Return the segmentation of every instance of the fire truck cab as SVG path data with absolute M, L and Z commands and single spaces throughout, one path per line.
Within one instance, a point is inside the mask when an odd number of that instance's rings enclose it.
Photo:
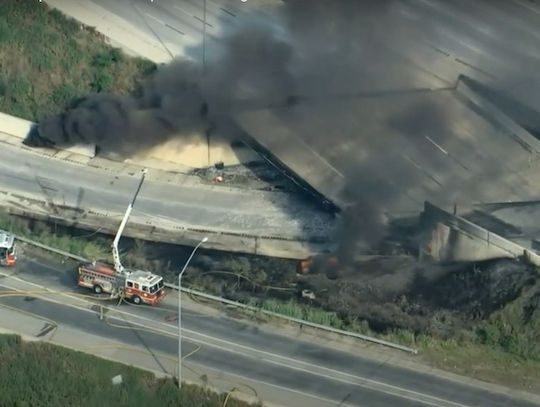
M 165 294 L 164 286 L 162 277 L 146 271 L 126 271 L 120 274 L 114 270 L 115 269 L 104 263 L 95 262 L 83 264 L 79 267 L 78 286 L 90 288 L 97 294 L 110 294 L 112 298 L 122 296 L 136 304 L 147 303 L 145 304 L 154 305 L 160 302 Z
M 162 300 L 165 294 L 163 278 L 150 272 L 138 270 L 125 275 L 124 292 L 125 297 L 129 298 L 136 304 L 143 302 L 152 305 L 156 304 Z
M 5 231 L 0 230 L 0 266 L 6 266 L 11 267 L 15 265 L 16 261 L 16 254 L 15 239 L 13 235 Z

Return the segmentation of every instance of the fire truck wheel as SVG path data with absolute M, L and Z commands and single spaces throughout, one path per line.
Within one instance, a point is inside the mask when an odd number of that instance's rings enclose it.
M 94 285 L 93 290 L 95 294 L 99 294 L 103 293 L 103 290 L 101 286 L 99 285 Z
M 132 297 L 132 302 L 137 305 L 141 304 L 141 298 L 137 296 L 133 296 L 135 297 Z

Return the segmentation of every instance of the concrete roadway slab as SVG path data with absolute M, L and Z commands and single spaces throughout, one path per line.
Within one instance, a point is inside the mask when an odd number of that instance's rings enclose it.
M 402 213 L 417 212 L 426 199 L 443 206 L 488 202 L 503 202 L 536 199 L 539 191 L 537 157 L 517 142 L 508 131 L 462 100 L 451 90 L 439 90 L 453 86 L 461 73 L 474 78 L 498 91 L 505 92 L 537 113 L 540 109 L 540 90 L 538 45 L 540 41 L 540 9 L 537 3 L 524 0 L 487 0 L 469 1 L 422 0 L 413 2 L 380 2 L 382 12 L 362 36 L 355 37 L 358 46 L 365 45 L 370 52 L 361 62 L 340 54 L 336 60 L 351 64 L 355 74 L 353 81 L 332 81 L 338 71 L 327 70 L 324 77 L 307 77 L 296 91 L 313 99 L 289 109 L 246 112 L 239 117 L 239 123 L 257 141 L 274 153 L 278 160 L 326 196 L 340 203 L 362 199 L 387 211 Z M 138 54 L 160 62 L 167 62 L 174 56 L 187 56 L 201 61 L 203 2 L 190 0 L 149 2 L 144 0 L 111 2 L 103 0 L 83 1 L 49 0 L 49 4 L 93 26 L 127 48 L 136 46 Z M 277 27 L 285 23 L 277 11 L 284 2 L 274 1 L 240 3 L 232 0 L 207 0 L 207 55 L 211 58 L 221 51 L 219 43 L 223 35 L 249 23 L 255 22 Z M 333 26 L 313 18 L 313 25 L 331 41 L 344 39 L 334 35 Z M 342 194 L 344 188 L 352 189 L 352 199 Z M 527 124 L 539 124 L 540 120 L 534 117 Z M 338 117 L 340 125 L 329 125 Z M 316 105 L 325 103 L 324 112 Z M 144 35 L 145 41 L 133 40 Z M 298 41 L 297 46 L 310 45 Z
M 334 86 L 332 69 L 299 89 L 306 98 L 292 107 L 246 112 L 238 116 L 238 122 L 253 139 L 275 155 L 276 160 L 331 200 L 343 205 L 359 200 L 395 214 L 420 211 L 425 199 L 446 206 L 482 202 L 498 202 L 535 199 L 540 186 L 529 176 L 538 172 L 537 157 L 517 142 L 509 131 L 466 102 L 452 89 L 459 75 L 465 74 L 502 91 L 508 92 L 540 107 L 534 79 L 540 64 L 536 51 L 540 37 L 540 15 L 531 8 L 529 2 L 424 0 L 416 2 L 387 2 L 380 23 L 393 28 L 386 30 L 368 30 L 367 38 L 375 44 L 373 53 L 361 60 L 352 58 L 345 63 L 357 62 L 357 72 L 343 89 L 326 89 L 326 82 Z M 344 188 L 351 190 L 347 197 L 343 194 Z
M 82 22 L 97 29 L 111 39 L 112 43 L 133 54 L 143 56 L 157 63 L 166 63 L 175 58 L 189 58 L 198 62 L 202 62 L 202 47 L 204 12 L 203 1 L 184 0 L 180 1 L 170 0 L 162 0 L 151 2 L 147 0 L 118 0 L 113 2 L 105 0 L 46 0 L 47 4 Z M 206 52 L 208 57 L 221 52 L 221 41 L 223 34 L 249 23 L 256 19 L 263 23 L 268 19 L 266 17 L 275 6 L 276 2 L 265 0 L 250 4 L 234 0 L 206 0 Z

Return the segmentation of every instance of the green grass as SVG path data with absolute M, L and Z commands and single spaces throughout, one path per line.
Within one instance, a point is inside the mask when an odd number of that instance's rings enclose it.
M 193 385 L 183 385 L 181 393 L 172 379 L 158 379 L 151 373 L 135 368 L 57 346 L 41 342 L 23 342 L 19 336 L 11 335 L 0 335 L 0 405 L 5 406 L 51 407 L 70 406 L 180 406 L 220 407 L 224 405 L 226 394 L 218 394 Z M 230 397 L 227 401 L 227 407 L 246 407 L 250 405 Z M 122 375 L 123 383 L 119 385 L 113 385 L 110 380 L 117 375 Z
M 105 239 L 95 239 L 92 241 L 83 237 L 74 237 L 64 233 L 51 233 L 50 228 L 40 222 L 35 222 L 10 215 L 0 208 L 0 229 L 6 230 L 15 234 L 58 249 L 90 259 L 111 259 L 111 254 L 110 243 Z
M 52 114 L 62 111 L 65 105 L 74 99 L 95 92 L 106 92 L 116 94 L 124 94 L 133 90 L 143 77 L 156 68 L 154 64 L 144 59 L 127 57 L 119 50 L 107 45 L 100 36 L 90 29 L 35 0 L 3 0 L 0 4 L 0 111 L 30 120 L 38 121 Z
M 332 327 L 338 329 L 350 329 L 352 324 L 348 324 L 340 318 L 336 312 L 328 311 L 315 307 L 304 304 L 300 304 L 294 300 L 282 301 L 274 299 L 267 299 L 263 300 L 253 300 L 249 302 L 249 304 L 258 308 L 293 318 L 300 319 L 318 324 Z M 356 332 L 363 333 L 366 331 L 365 327 L 361 324 L 354 325 Z

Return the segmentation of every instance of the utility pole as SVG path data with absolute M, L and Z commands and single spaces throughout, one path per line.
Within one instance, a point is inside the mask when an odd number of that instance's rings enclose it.
M 206 0 L 203 0 L 203 32 L 202 55 L 202 63 L 203 67 L 202 80 L 202 84 L 203 98 L 205 93 L 204 90 L 205 85 L 206 65 L 206 24 L 207 26 L 206 19 Z M 206 131 L 207 151 L 207 163 L 210 167 L 210 131 Z
M 202 55 L 203 71 L 203 75 L 204 77 L 206 66 L 206 16 L 206 0 L 203 0 L 203 34 Z

